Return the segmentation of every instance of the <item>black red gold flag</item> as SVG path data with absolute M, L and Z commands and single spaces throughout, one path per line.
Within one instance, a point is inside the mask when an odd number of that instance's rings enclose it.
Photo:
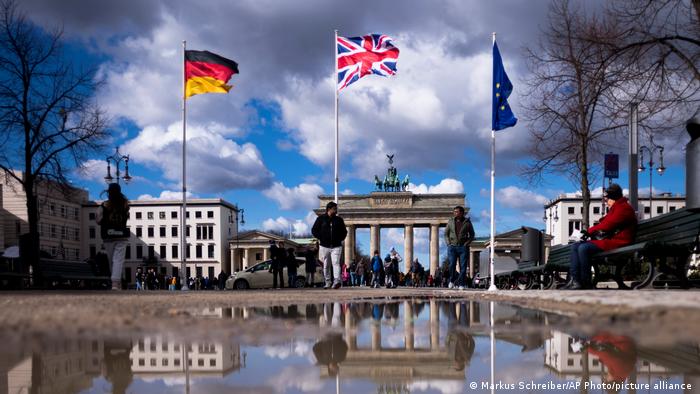
M 238 64 L 234 61 L 207 51 L 185 50 L 185 98 L 198 94 L 213 93 L 226 93 L 232 88 L 227 83 L 231 76 L 238 73 Z

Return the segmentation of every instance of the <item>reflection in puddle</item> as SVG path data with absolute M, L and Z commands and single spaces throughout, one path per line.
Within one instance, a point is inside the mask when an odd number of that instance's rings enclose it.
M 222 319 L 236 323 L 229 333 L 195 341 L 179 339 L 167 332 L 111 338 L 49 340 L 36 338 L 0 350 L 0 392 L 17 393 L 167 393 L 171 392 L 216 393 L 244 392 L 249 393 L 459 393 L 468 391 L 485 392 L 508 390 L 519 392 L 610 392 L 609 388 L 622 388 L 621 392 L 695 392 L 700 386 L 700 349 L 697 343 L 675 343 L 655 344 L 643 337 L 606 322 L 603 328 L 560 315 L 506 305 L 464 301 L 411 299 L 382 302 L 333 303 L 249 308 L 241 307 L 207 309 L 194 313 L 198 319 Z M 240 328 L 256 327 L 252 334 Z

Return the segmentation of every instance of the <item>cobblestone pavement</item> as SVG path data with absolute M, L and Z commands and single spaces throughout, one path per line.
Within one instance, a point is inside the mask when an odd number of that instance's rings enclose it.
M 179 292 L 155 291 L 140 292 L 132 291 L 44 291 L 0 292 L 0 333 L 14 332 L 63 335 L 83 333 L 117 334 L 124 331 L 135 332 L 154 330 L 168 330 L 181 333 L 196 332 L 200 336 L 202 330 L 231 329 L 232 322 L 206 318 L 206 311 L 215 308 L 244 307 L 333 302 L 348 302 L 359 300 L 380 302 L 389 298 L 442 298 L 504 302 L 586 318 L 620 320 L 657 321 L 672 331 L 700 324 L 700 291 L 661 290 L 639 291 L 600 290 L 580 291 L 495 291 L 399 288 L 394 289 L 343 288 L 338 290 L 303 289 Z M 248 325 L 244 328 L 254 333 L 257 327 Z

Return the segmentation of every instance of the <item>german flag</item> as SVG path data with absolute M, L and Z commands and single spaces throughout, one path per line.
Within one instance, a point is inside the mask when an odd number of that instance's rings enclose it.
M 198 94 L 213 93 L 227 93 L 231 88 L 227 83 L 231 76 L 239 72 L 237 63 L 208 51 L 203 51 L 185 50 L 185 98 Z

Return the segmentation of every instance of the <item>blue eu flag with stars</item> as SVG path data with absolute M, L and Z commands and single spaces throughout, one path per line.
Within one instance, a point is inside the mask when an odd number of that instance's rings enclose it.
M 517 119 L 514 115 L 507 101 L 513 89 L 513 86 L 508 77 L 503 66 L 502 59 L 496 43 L 494 41 L 493 50 L 493 86 L 492 109 L 492 129 L 498 131 L 513 126 L 517 123 Z

